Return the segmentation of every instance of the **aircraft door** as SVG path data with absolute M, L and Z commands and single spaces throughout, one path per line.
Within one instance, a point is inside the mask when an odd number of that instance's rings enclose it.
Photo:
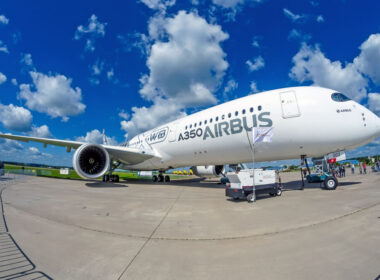
M 178 124 L 172 124 L 169 129 L 169 133 L 168 138 L 169 142 L 173 142 L 176 141 L 177 128 Z
M 301 115 L 298 104 L 296 94 L 294 91 L 288 91 L 280 93 L 280 99 L 282 110 L 282 114 L 283 118 L 287 118 L 298 117 Z

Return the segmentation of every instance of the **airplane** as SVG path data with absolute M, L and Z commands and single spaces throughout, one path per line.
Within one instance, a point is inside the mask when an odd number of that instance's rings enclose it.
M 293 159 L 297 157 L 318 157 L 334 152 L 350 150 L 366 144 L 380 136 L 380 118 L 363 106 L 335 90 L 311 86 L 278 89 L 245 96 L 198 112 L 176 120 L 135 136 L 129 141 L 117 146 L 106 144 L 95 144 L 73 141 L 4 134 L 0 134 L 0 137 L 27 142 L 31 141 L 43 143 L 45 147 L 51 145 L 66 147 L 67 153 L 76 148 L 73 158 L 73 166 L 78 175 L 87 179 L 95 179 L 103 176 L 103 180 L 119 181 L 118 175 L 111 175 L 115 169 L 159 171 L 159 175 L 153 175 L 153 181 L 170 181 L 170 177 L 163 174 L 167 170 L 191 165 L 194 173 L 200 175 L 219 175 L 224 169 L 225 164 L 235 164 L 251 162 L 253 148 L 255 161 L 267 161 Z M 273 141 L 253 144 L 253 127 L 273 127 Z

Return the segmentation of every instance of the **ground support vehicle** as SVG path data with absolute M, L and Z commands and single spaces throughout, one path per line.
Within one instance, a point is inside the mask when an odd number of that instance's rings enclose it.
M 279 196 L 283 193 L 279 183 L 276 183 L 276 172 L 273 170 L 251 169 L 247 169 L 237 172 L 227 173 L 226 176 L 228 179 L 226 186 L 225 193 L 227 197 L 230 197 L 236 200 L 241 199 L 245 199 L 249 202 L 255 202 L 257 195 L 264 194 L 268 194 L 272 196 Z

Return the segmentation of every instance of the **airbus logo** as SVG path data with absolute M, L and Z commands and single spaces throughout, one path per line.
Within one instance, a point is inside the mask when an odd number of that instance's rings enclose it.
M 202 128 L 193 129 L 179 134 L 178 141 L 182 141 L 195 138 L 200 136 L 204 141 L 208 138 L 215 138 L 227 136 L 229 135 L 242 133 L 244 131 L 252 131 L 252 127 L 249 127 L 247 123 L 247 116 L 242 118 L 235 118 L 228 121 L 224 121 L 217 123 L 213 125 L 211 124 L 204 127 L 204 129 Z M 252 115 L 253 128 L 258 126 L 263 127 L 272 127 L 273 123 L 270 117 L 270 112 L 263 112 L 258 115 Z
M 350 109 L 340 109 L 342 110 L 338 109 L 337 108 L 337 113 L 349 112 L 353 111 Z

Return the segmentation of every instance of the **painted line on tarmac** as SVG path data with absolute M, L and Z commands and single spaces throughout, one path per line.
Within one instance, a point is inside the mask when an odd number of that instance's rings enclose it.
M 150 240 L 152 240 L 153 235 L 155 234 L 158 229 L 167 217 L 181 196 L 184 190 L 183 188 L 178 195 L 176 199 L 172 204 L 164 216 L 159 223 L 154 229 L 151 233 L 150 235 L 144 243 L 136 254 L 128 264 L 118 278 L 118 280 L 120 280 L 127 271 L 134 261 L 142 251 Z
M 44 220 L 55 223 L 73 227 L 98 233 L 120 237 L 126 237 L 138 239 L 162 240 L 185 241 L 220 241 L 227 240 L 246 239 L 273 235 L 295 231 L 317 226 L 325 224 L 339 220 L 357 214 L 375 207 L 380 205 L 380 202 L 378 202 L 373 204 L 339 216 L 333 217 L 329 219 L 314 223 L 307 224 L 303 225 L 282 230 L 267 232 L 246 235 L 236 236 L 214 237 L 209 238 L 205 237 L 194 237 L 196 238 L 188 237 L 190 238 L 182 237 L 178 238 L 174 237 L 154 237 L 150 235 L 144 235 L 124 234 L 91 228 L 79 225 L 56 220 L 49 218 L 30 213 L 7 202 L 7 207 L 11 207 L 30 216 L 37 217 Z M 176 203 L 174 201 L 173 205 Z

